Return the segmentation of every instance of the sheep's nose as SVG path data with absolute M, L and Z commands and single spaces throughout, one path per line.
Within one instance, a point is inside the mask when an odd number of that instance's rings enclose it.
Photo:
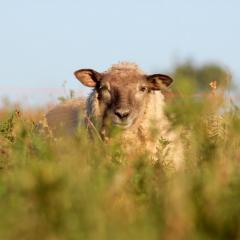
M 116 109 L 115 111 L 115 115 L 117 115 L 120 119 L 124 119 L 125 118 L 126 119 L 129 115 L 130 111 L 127 109 Z

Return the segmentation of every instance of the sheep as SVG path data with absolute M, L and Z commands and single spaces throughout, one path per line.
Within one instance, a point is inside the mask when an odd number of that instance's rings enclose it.
M 43 130 L 42 132 L 44 132 L 54 137 L 71 136 L 75 134 L 79 124 L 83 124 L 83 120 L 84 119 L 80 118 L 83 114 L 85 106 L 85 101 L 82 97 L 78 99 L 72 99 L 66 100 L 49 110 L 41 122 L 39 128 Z
M 171 125 L 164 111 L 165 103 L 162 91 L 166 90 L 172 83 L 173 79 L 167 75 L 161 74 L 146 75 L 136 64 L 126 62 L 122 62 L 111 66 L 107 71 L 100 73 L 92 69 L 80 69 L 74 73 L 77 79 L 84 85 L 93 89 L 86 101 L 86 114 L 85 119 L 87 119 L 87 125 L 91 124 L 101 137 L 102 141 L 109 141 L 112 137 L 112 129 L 118 129 L 120 133 L 118 136 L 122 143 L 124 150 L 130 154 L 142 150 L 149 152 L 154 159 L 162 158 L 171 163 L 175 168 L 179 168 L 182 164 L 183 156 L 183 148 L 180 139 L 179 134 L 171 130 Z M 49 126 L 54 127 L 55 123 L 63 122 L 64 127 L 71 135 L 76 129 L 80 120 L 79 116 L 80 104 L 78 100 L 65 103 L 56 107 L 46 114 L 46 119 Z

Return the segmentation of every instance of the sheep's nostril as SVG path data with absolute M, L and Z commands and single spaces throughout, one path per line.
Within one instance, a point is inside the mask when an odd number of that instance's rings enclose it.
M 118 109 L 115 111 L 115 115 L 116 115 L 121 119 L 127 118 L 129 115 L 130 111 L 128 110 L 122 109 Z

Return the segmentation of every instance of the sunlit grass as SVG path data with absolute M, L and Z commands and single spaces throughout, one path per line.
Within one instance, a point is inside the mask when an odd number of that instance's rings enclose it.
M 240 152 L 239 148 L 240 138 L 240 121 L 238 108 L 234 106 L 226 106 L 221 94 L 211 91 L 208 96 L 198 97 L 192 96 L 192 92 L 186 90 L 187 94 L 181 94 L 171 101 L 166 111 L 173 124 L 173 128 L 183 129 L 181 137 L 184 144 L 186 162 L 184 170 L 172 173 L 164 164 L 164 159 L 160 162 L 152 163 L 147 156 L 125 156 L 118 144 L 107 145 L 99 141 L 91 141 L 83 126 L 73 138 L 66 138 L 55 140 L 36 132 L 35 124 L 28 115 L 6 109 L 1 115 L 0 130 L 0 239 L 6 240 L 15 239 L 33 240 L 78 239 L 199 239 L 240 239 Z

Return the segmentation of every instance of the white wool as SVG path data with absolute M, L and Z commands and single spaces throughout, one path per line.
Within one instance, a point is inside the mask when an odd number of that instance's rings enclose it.
M 114 72 L 125 71 L 129 72 L 127 71 L 135 72 L 140 74 L 144 74 L 144 72 L 139 68 L 137 64 L 133 63 L 125 62 L 121 62 L 117 64 L 113 64 L 106 72 Z
M 164 110 L 165 104 L 164 97 L 160 91 L 154 91 L 150 93 L 150 98 L 147 105 L 142 107 L 144 107 L 144 115 L 133 125 L 129 128 L 125 130 L 121 133 L 120 138 L 123 148 L 130 155 L 131 155 L 137 152 L 147 152 L 151 154 L 151 158 L 155 161 L 157 160 L 164 161 L 168 166 L 172 166 L 173 168 L 178 169 L 182 166 L 183 158 L 183 147 L 178 133 L 171 130 L 171 125 L 169 121 L 165 115 Z M 102 117 L 101 112 L 99 108 L 99 103 L 96 92 L 94 91 L 89 97 L 87 101 L 87 111 L 88 117 L 94 121 L 99 126 L 101 126 Z M 162 141 L 169 142 L 166 146 L 162 143 L 159 142 Z M 157 136 L 153 137 L 153 132 L 158 134 Z M 101 131 L 100 127 L 98 131 Z
M 165 115 L 164 110 L 165 105 L 164 98 L 160 91 L 150 93 L 151 95 L 150 100 L 147 106 L 145 106 L 145 113 L 142 119 L 140 119 L 136 125 L 129 129 L 124 132 L 123 137 L 123 141 L 126 145 L 125 149 L 129 148 L 129 152 L 135 152 L 141 149 L 145 150 L 152 155 L 151 156 L 154 161 L 158 160 L 163 161 L 167 164 L 172 166 L 173 168 L 178 169 L 181 167 L 183 158 L 183 147 L 180 140 L 179 136 L 176 132 L 171 130 L 171 125 L 168 119 Z M 160 141 L 169 142 L 166 146 Z M 156 136 L 152 135 L 156 134 Z

